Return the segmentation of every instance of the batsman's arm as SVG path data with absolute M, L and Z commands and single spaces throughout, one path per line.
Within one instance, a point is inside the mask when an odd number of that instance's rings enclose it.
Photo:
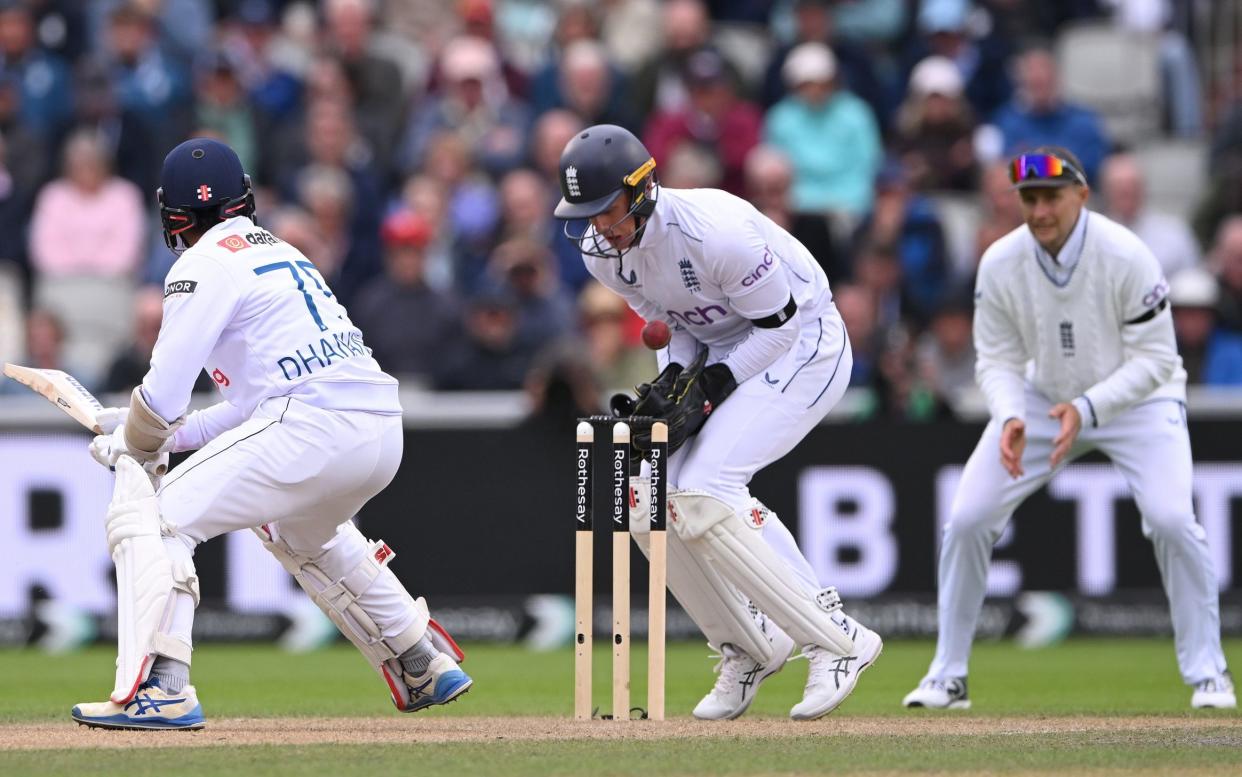
M 174 435 L 171 452 L 179 452 L 199 449 L 221 434 L 241 424 L 247 417 L 241 409 L 226 401 L 222 401 L 202 410 L 192 412 L 187 415 L 184 425 L 179 428 Z

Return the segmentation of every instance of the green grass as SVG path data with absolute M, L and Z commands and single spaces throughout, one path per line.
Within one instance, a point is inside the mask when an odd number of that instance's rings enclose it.
M 911 736 L 832 736 L 832 721 L 840 717 L 924 718 L 935 713 L 902 710 L 898 701 L 920 678 L 932 653 L 931 643 L 891 641 L 850 700 L 826 722 L 807 728 L 807 736 L 765 740 L 729 737 L 642 741 L 497 742 L 376 746 L 257 746 L 145 750 L 142 758 L 123 751 L 55 750 L 0 752 L 0 774 L 168 774 L 172 762 L 178 775 L 298 773 L 306 776 L 364 772 L 368 774 L 642 775 L 842 773 L 848 771 L 1043 771 L 1200 769 L 1225 773 L 1242 764 L 1242 725 L 1232 712 L 1190 712 L 1189 691 L 1178 678 L 1171 639 L 1149 640 L 1076 640 L 1038 651 L 1024 651 L 1008 642 L 978 644 L 972 660 L 971 695 L 975 708 L 963 718 L 1150 715 L 1196 723 L 1196 727 L 1161 729 L 1156 736 L 1145 732 L 948 735 L 936 732 Z M 195 652 L 194 679 L 210 723 L 212 717 L 323 716 L 395 716 L 381 682 L 355 651 L 345 645 L 307 655 L 289 655 L 268 647 L 204 646 Z M 512 647 L 469 646 L 466 668 L 475 679 L 475 688 L 458 703 L 420 714 L 440 717 L 550 715 L 569 717 L 572 705 L 572 659 L 569 652 L 535 653 Z M 75 701 L 104 699 L 111 685 L 113 653 L 105 648 L 52 657 L 34 651 L 0 650 L 0 724 L 62 722 Z M 668 649 L 668 717 L 685 717 L 714 679 L 705 646 L 678 643 Z M 807 666 L 799 660 L 766 684 L 747 717 L 780 719 L 800 697 Z M 610 657 L 603 645 L 595 655 L 595 704 L 608 709 Z M 645 654 L 634 650 L 633 704 L 645 703 Z M 1242 665 L 1242 640 L 1225 643 L 1232 664 Z M 1220 724 L 1203 727 L 1202 717 Z

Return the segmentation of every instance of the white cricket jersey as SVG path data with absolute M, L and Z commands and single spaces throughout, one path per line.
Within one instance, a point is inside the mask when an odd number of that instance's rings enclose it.
M 661 353 L 661 366 L 671 359 L 685 365 L 692 361 L 700 342 L 709 348 L 708 363 L 726 362 L 738 383 L 758 373 L 792 346 L 799 327 L 816 326 L 823 315 L 837 316 L 825 274 L 810 252 L 798 241 L 746 201 L 717 189 L 661 189 L 639 244 L 619 258 L 582 255 L 589 273 L 622 296 L 644 320 L 663 319 L 674 329 L 673 343 Z M 781 312 L 792 296 L 797 306 L 796 321 L 789 337 L 771 335 L 780 330 L 757 328 L 752 322 Z
M 1186 374 L 1176 350 L 1171 313 L 1167 302 L 1168 286 L 1157 260 L 1133 232 L 1103 216 L 1083 208 L 1073 238 L 1061 251 L 1076 250 L 1076 255 L 1063 258 L 1068 273 L 1058 275 L 1038 259 L 1039 247 L 1028 226 L 1022 225 L 990 246 L 980 262 L 975 294 L 974 340 L 977 351 L 976 375 L 994 420 L 1024 417 L 1024 386 L 1026 382 L 1052 402 L 1075 402 L 1086 425 L 1102 425 L 1140 401 L 1161 397 L 1185 402 Z
M 396 380 L 382 371 L 363 342 L 362 335 L 311 262 L 300 252 L 243 216 L 216 225 L 181 256 L 167 274 L 162 324 L 142 390 L 152 409 L 166 420 L 179 419 L 185 412 L 200 368 L 211 376 L 232 410 L 230 426 L 251 415 L 260 402 L 268 398 L 291 396 L 318 408 L 400 415 Z

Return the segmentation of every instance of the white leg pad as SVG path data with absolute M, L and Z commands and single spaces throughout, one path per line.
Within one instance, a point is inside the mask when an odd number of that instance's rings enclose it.
M 711 646 L 719 651 L 723 643 L 730 643 L 759 663 L 766 664 L 773 659 L 772 632 L 778 627 L 754 608 L 734 587 L 687 547 L 675 531 L 668 538 L 668 587 L 682 607 L 707 638 Z M 649 535 L 650 527 L 647 500 L 631 498 L 630 529 L 634 540 L 644 555 L 649 557 Z M 632 488 L 638 495 L 647 494 L 647 478 L 632 478 Z
M 301 555 L 279 537 L 276 527 L 265 525 L 254 530 L 267 550 L 273 554 L 319 607 L 374 666 L 379 667 L 387 661 L 395 659 L 417 643 L 427 631 L 429 614 L 424 598 L 415 599 L 406 592 L 407 606 L 415 612 L 414 622 L 397 636 L 385 637 L 380 627 L 358 601 L 380 575 L 393 576 L 387 565 L 396 554 L 382 540 L 369 543 L 368 552 L 356 566 L 342 578 L 333 579 L 318 566 L 317 559 Z
M 118 607 L 118 651 L 114 689 L 110 699 L 117 704 L 126 704 L 133 698 L 139 685 L 147 679 L 155 656 L 163 655 L 186 664 L 191 664 L 191 646 L 169 634 L 177 591 L 188 593 L 197 605 L 199 601 L 199 586 L 192 559 L 174 563 L 164 548 L 159 507 L 149 476 L 133 458 L 123 455 L 117 462 L 113 497 L 108 510 L 106 527 L 110 553 L 116 567 Z
M 786 560 L 782 558 L 762 539 L 760 527 L 746 521 L 728 504 L 715 496 L 700 492 L 680 491 L 669 496 L 669 521 L 689 550 L 731 583 L 791 636 L 800 646 L 817 645 L 839 655 L 850 655 L 854 650 L 853 642 L 843 625 L 833 620 L 830 614 L 839 609 L 839 601 L 830 601 L 796 584 L 797 576 Z

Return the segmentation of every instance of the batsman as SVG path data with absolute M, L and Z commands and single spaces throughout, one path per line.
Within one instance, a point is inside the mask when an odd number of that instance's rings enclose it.
M 252 185 L 232 148 L 200 137 L 178 145 L 165 158 L 157 197 L 166 244 L 179 256 L 166 279 L 163 321 L 145 378 L 133 391 L 129 408 L 110 414 L 111 434 L 95 437 L 90 450 L 97 461 L 116 470 L 115 490 L 107 513 L 107 539 L 117 574 L 118 642 L 115 683 L 109 701 L 75 705 L 71 717 L 91 727 L 131 729 L 195 729 L 204 726 L 203 710 L 190 680 L 192 624 L 200 590 L 192 554 L 199 543 L 233 530 L 253 528 L 259 539 L 380 674 L 397 709 L 408 712 L 452 701 L 470 688 L 473 681 L 459 668 L 460 650 L 430 617 L 425 600 L 412 598 L 388 566 L 395 553 L 382 541 L 368 541 L 350 519 L 392 480 L 402 457 L 403 433 L 397 381 L 381 370 L 346 312 L 307 257 L 255 223 Z M 223 397 L 220 403 L 187 414 L 191 390 L 200 368 L 212 376 Z M 163 479 L 152 477 L 169 452 L 197 451 Z
M 649 415 L 669 422 L 668 512 L 668 582 L 670 590 L 720 654 L 717 682 L 693 711 L 696 718 L 718 720 L 736 718 L 746 711 L 760 685 L 783 667 L 797 648 L 810 660 L 804 698 L 790 710 L 792 719 L 812 720 L 831 712 L 852 692 L 860 675 L 882 652 L 881 637 L 844 613 L 835 589 L 823 587 L 781 520 L 750 494 L 748 484 L 756 472 L 790 452 L 838 401 L 846 389 L 853 362 L 849 342 L 822 269 L 803 245 L 744 200 L 715 189 L 676 190 L 659 186 L 654 158 L 632 133 L 616 125 L 590 126 L 568 142 L 560 161 L 561 200 L 555 210 L 591 274 L 617 293 L 645 320 L 664 320 L 672 330 L 671 341 L 658 352 L 659 376 L 637 388 L 637 397 L 614 396 L 613 413 Z M 631 516 L 631 532 L 644 553 L 649 552 L 647 512 Z M 651 441 L 639 434 L 634 440 L 640 449 Z

